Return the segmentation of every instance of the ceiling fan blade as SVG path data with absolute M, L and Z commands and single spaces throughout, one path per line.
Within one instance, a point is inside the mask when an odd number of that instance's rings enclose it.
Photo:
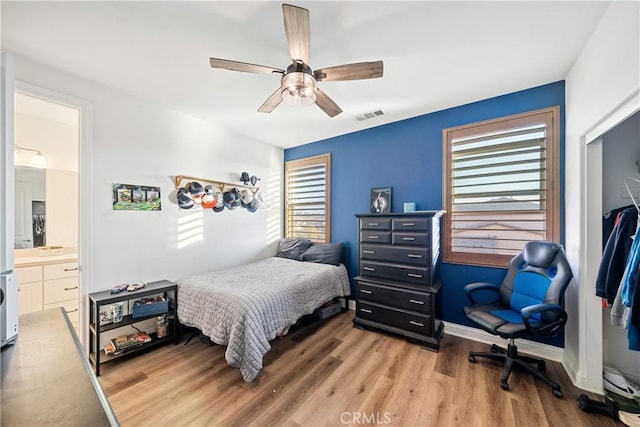
M 242 62 L 235 61 L 216 58 L 210 58 L 211 67 L 225 69 L 235 71 L 239 71 L 251 73 L 262 73 L 266 74 L 279 73 L 284 73 L 284 70 L 276 68 Z
M 316 103 L 320 109 L 322 109 L 325 113 L 331 117 L 333 117 L 341 113 L 342 111 L 338 105 L 328 96 L 321 90 L 319 88 L 317 91 L 317 96 Z
M 383 61 L 375 61 L 371 62 L 365 62 L 341 65 L 317 70 L 315 70 L 314 74 L 317 81 L 329 81 L 352 80 L 378 78 L 383 76 Z
M 260 107 L 257 112 L 268 113 L 273 111 L 282 101 L 281 88 L 278 88 Z
M 291 5 L 283 4 L 283 11 L 285 31 L 291 57 L 294 62 L 301 61 L 308 64 L 310 33 L 310 27 L 309 10 Z

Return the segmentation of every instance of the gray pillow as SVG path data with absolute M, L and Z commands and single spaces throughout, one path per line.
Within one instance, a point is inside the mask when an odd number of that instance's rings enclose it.
M 279 242 L 277 257 L 286 258 L 296 260 L 300 260 L 303 253 L 308 249 L 311 244 L 311 241 L 307 239 L 293 238 L 282 238 Z
M 304 261 L 329 264 L 334 265 L 340 265 L 342 256 L 342 250 L 343 246 L 341 241 L 340 243 L 328 244 L 315 244 L 311 246 L 302 254 L 302 259 Z

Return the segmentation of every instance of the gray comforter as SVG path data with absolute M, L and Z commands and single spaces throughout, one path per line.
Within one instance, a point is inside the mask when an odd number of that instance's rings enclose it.
M 269 342 L 304 315 L 312 313 L 319 306 L 335 297 L 349 295 L 350 289 L 347 271 L 343 265 L 337 266 L 274 257 L 233 268 L 189 277 L 178 281 L 178 318 L 183 324 L 196 327 L 218 344 L 227 345 L 225 357 L 229 364 L 240 369 L 243 379 L 247 382 L 252 382 L 262 368 L 263 357 L 271 347 Z

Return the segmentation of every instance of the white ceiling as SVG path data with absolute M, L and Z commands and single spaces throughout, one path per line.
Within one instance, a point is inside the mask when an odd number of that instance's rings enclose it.
M 254 2 L 126 2 L 2 2 L 2 49 L 195 116 L 264 142 L 286 148 L 564 79 L 610 2 L 586 1 L 498 1 L 444 2 L 352 1 L 293 2 L 310 10 L 311 31 L 310 66 L 315 69 L 348 63 L 376 60 L 384 60 L 384 78 L 342 82 L 319 82 L 319 86 L 343 109 L 343 113 L 331 119 L 314 105 L 298 109 L 282 103 L 272 114 L 257 113 L 258 106 L 279 86 L 279 75 L 251 74 L 210 68 L 210 56 L 282 68 L 290 64 L 283 24 L 281 2 L 266 1 Z M 359 122 L 354 117 L 381 108 L 385 115 Z

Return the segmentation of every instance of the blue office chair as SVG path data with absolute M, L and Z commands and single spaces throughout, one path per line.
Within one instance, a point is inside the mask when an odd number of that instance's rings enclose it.
M 510 340 L 506 350 L 493 344 L 489 352 L 469 352 L 468 361 L 475 364 L 477 357 L 484 357 L 505 362 L 500 385 L 502 389 L 509 390 L 508 378 L 514 366 L 518 366 L 550 385 L 554 396 L 558 398 L 563 397 L 560 386 L 544 375 L 546 369 L 544 360 L 518 355 L 515 339 L 529 337 L 548 337 L 557 335 L 563 328 L 567 320 L 567 314 L 563 307 L 564 293 L 573 276 L 562 246 L 556 243 L 544 241 L 533 241 L 525 244 L 523 251 L 511 260 L 506 276 L 501 285 L 480 282 L 466 285 L 464 289 L 472 305 L 464 306 L 464 312 L 469 320 L 489 333 Z M 488 303 L 477 302 L 478 295 L 488 292 L 495 293 L 495 300 Z

